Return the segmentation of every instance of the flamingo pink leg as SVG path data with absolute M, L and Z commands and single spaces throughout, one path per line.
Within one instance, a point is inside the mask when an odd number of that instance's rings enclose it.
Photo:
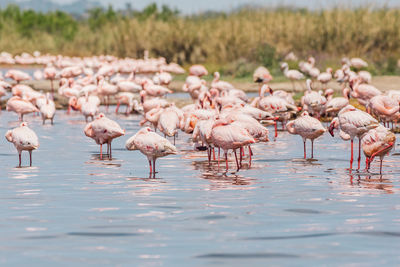
M 152 172 L 152 165 L 151 160 L 147 160 L 149 161 L 149 165 L 150 175 Z
M 213 154 L 213 159 L 215 162 L 216 159 L 215 154 L 215 150 L 213 146 L 212 150 Z
M 249 145 L 248 149 L 249 147 L 249 167 L 251 167 L 252 155 L 253 153 L 251 148 Z
M 353 156 L 353 140 L 351 140 L 351 153 L 350 166 L 350 170 L 352 170 Z
M 102 145 L 100 145 L 100 158 L 102 161 Z
M 278 135 L 277 130 L 277 123 L 278 122 L 274 121 L 275 135 L 275 139 Z
M 218 146 L 218 169 L 220 165 L 220 149 Z
M 211 157 L 211 150 L 208 146 L 207 151 L 208 158 L 208 162 L 210 165 Z
M 360 168 L 361 154 L 361 140 L 359 137 L 359 143 L 358 150 L 359 154 L 358 159 L 358 166 L 357 170 L 361 169 Z
M 238 172 L 240 168 L 239 165 L 237 156 L 236 149 L 234 149 L 234 153 L 237 167 L 237 170 Z
M 115 113 L 118 113 L 119 108 L 120 104 L 120 101 L 118 100 Z
M 303 143 L 304 149 L 304 159 L 306 159 L 306 142 L 304 139 Z

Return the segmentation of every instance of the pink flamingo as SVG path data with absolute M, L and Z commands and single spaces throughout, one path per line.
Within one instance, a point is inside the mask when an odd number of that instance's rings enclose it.
M 324 106 L 327 101 L 325 97 L 323 96 L 318 92 L 312 91 L 311 87 L 312 83 L 310 79 L 307 79 L 306 84 L 308 89 L 305 93 L 301 100 L 302 105 L 304 110 L 308 111 L 318 118 L 320 117 L 321 110 L 322 110 Z
M 208 75 L 208 72 L 206 68 L 202 65 L 192 65 L 189 69 L 189 75 L 192 75 L 200 77 L 207 75 Z
M 294 92 L 295 90 L 295 86 L 294 81 L 299 81 L 303 79 L 304 78 L 304 74 L 303 74 L 297 70 L 289 70 L 289 67 L 287 63 L 285 62 L 281 64 L 281 68 L 283 71 L 285 76 L 291 81 L 293 89 Z
M 232 84 L 231 84 L 225 81 L 221 81 L 219 72 L 214 72 L 214 78 L 211 84 L 211 88 L 214 88 L 220 91 L 227 91 L 235 88 L 234 87 Z
M 357 98 L 358 101 L 364 106 L 366 106 L 371 98 L 378 95 L 381 95 L 382 93 L 380 90 L 373 86 L 368 84 L 363 84 L 362 85 L 361 80 L 358 76 L 358 78 L 354 78 L 350 80 L 349 84 L 351 89 L 352 89 L 351 95 L 353 98 Z
M 376 156 L 380 156 L 380 174 L 382 174 L 382 164 L 384 156 L 388 154 L 393 148 L 396 140 L 394 133 L 393 133 L 383 126 L 379 124 L 379 126 L 373 129 L 364 134 L 361 140 L 361 145 L 364 153 L 366 157 L 366 167 L 367 171 L 370 167 L 370 164 Z
M 229 149 L 232 149 L 234 152 L 236 161 L 237 169 L 238 171 L 240 168 L 239 163 L 237 158 L 236 149 L 244 147 L 256 142 L 246 129 L 236 125 L 232 125 L 228 120 L 224 119 L 220 119 L 215 122 L 212 128 L 211 137 L 212 143 L 217 147 L 224 150 L 226 165 L 226 173 L 228 170 L 228 161 L 227 154 Z M 219 161 L 219 153 L 218 155 L 218 163 Z
M 118 123 L 108 118 L 102 113 L 100 113 L 97 118 L 93 121 L 87 124 L 84 130 L 85 135 L 95 140 L 96 143 L 100 145 L 100 159 L 102 159 L 102 145 L 107 143 L 107 154 L 109 155 L 109 159 L 112 159 L 112 151 L 111 146 L 112 140 L 121 136 L 125 134 L 125 130 L 120 127 Z
M 175 146 L 170 143 L 167 139 L 162 137 L 154 132 L 148 127 L 144 127 L 138 131 L 135 135 L 128 139 L 125 146 L 127 150 L 138 150 L 146 156 L 149 162 L 150 174 L 154 173 L 153 174 L 155 177 L 156 169 L 156 158 L 162 157 L 173 154 L 177 154 L 178 152 Z
M 332 98 L 333 93 L 334 93 L 332 89 L 327 89 L 325 92 L 325 96 L 327 99 L 327 101 L 324 107 L 324 112 L 327 114 L 332 113 L 336 116 L 338 112 L 349 104 L 350 93 L 350 89 L 346 87 L 344 87 L 342 91 L 343 95 L 343 97 L 338 97 Z
M 326 89 L 327 83 L 329 83 L 332 79 L 332 68 L 327 68 L 326 72 L 320 73 L 317 78 L 318 81 L 323 85 L 323 89 Z
M 18 152 L 19 158 L 19 167 L 21 167 L 21 153 L 25 150 L 29 152 L 30 156 L 30 166 L 32 166 L 32 150 L 36 150 L 39 146 L 39 141 L 37 136 L 34 131 L 29 128 L 27 123 L 26 122 L 22 122 L 19 127 L 15 128 L 12 130 L 7 131 L 5 135 L 6 139 L 10 142 L 13 143 Z
M 16 81 L 18 85 L 21 81 L 30 80 L 31 80 L 31 76 L 28 74 L 22 71 L 13 69 L 11 70 L 10 70 L 5 74 L 5 78 L 10 78 Z
M 158 129 L 165 135 L 170 137 L 174 136 L 174 146 L 175 144 L 175 139 L 179 129 L 181 120 L 183 120 L 183 113 L 177 107 L 173 106 L 167 108 L 162 111 L 159 117 L 158 124 Z
M 43 123 L 44 126 L 46 120 L 50 120 L 52 125 L 53 125 L 53 122 L 56 110 L 54 101 L 50 99 L 50 95 L 47 92 L 45 103 L 44 102 L 41 106 L 40 104 L 40 112 L 42 117 Z
M 399 102 L 392 98 L 388 96 L 384 95 L 378 95 L 373 97 L 372 97 L 367 105 L 367 111 L 377 116 L 385 124 L 387 120 L 390 121 L 390 120 L 395 114 L 399 112 Z
M 30 102 L 26 100 L 25 100 L 18 96 L 15 96 L 10 98 L 7 102 L 6 107 L 7 111 L 12 111 L 16 112 L 19 116 L 19 120 L 23 122 L 23 116 L 26 114 L 35 112 L 39 112 L 39 110 Z
M 370 130 L 375 128 L 379 126 L 379 122 L 367 113 L 360 110 L 351 105 L 348 105 L 339 112 L 337 117 L 333 119 L 329 127 L 329 131 L 332 136 L 334 136 L 333 130 L 336 128 L 340 128 L 340 136 L 345 140 L 351 140 L 351 149 L 350 170 L 352 169 L 353 157 L 353 141 L 355 137 L 359 137 L 359 150 L 358 165 L 358 169 L 360 168 L 361 152 L 361 136 Z
M 324 134 L 326 130 L 318 119 L 309 116 L 308 112 L 304 111 L 299 118 L 291 121 L 286 124 L 286 128 L 287 128 L 289 133 L 294 134 L 298 134 L 303 138 L 304 150 L 304 159 L 306 159 L 306 140 L 310 138 L 312 146 L 311 158 L 313 158 L 313 148 L 314 140 Z
M 136 110 L 138 113 L 140 109 L 138 101 L 135 99 L 135 95 L 133 93 L 127 92 L 121 92 L 116 96 L 117 102 L 116 111 L 114 112 L 118 113 L 119 108 L 121 104 L 126 105 L 126 115 L 127 115 L 133 111 L 131 110 Z
M 51 84 L 51 89 L 52 99 L 54 96 L 54 87 L 53 82 L 56 78 L 57 74 L 57 70 L 53 67 L 51 66 L 44 68 L 44 77 L 46 80 L 50 80 Z

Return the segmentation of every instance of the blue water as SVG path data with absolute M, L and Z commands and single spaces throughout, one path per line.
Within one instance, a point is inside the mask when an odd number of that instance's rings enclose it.
M 99 160 L 98 146 L 83 134 L 84 123 L 83 116 L 77 113 L 67 116 L 64 111 L 57 111 L 54 126 L 42 126 L 40 118 L 29 115 L 25 118 L 39 137 L 41 145 L 33 154 L 33 167 L 16 168 L 18 158 L 13 145 L 0 137 L 0 211 L 0 263 L 4 265 L 74 266 L 101 265 L 142 266 L 239 266 L 294 265 L 299 266 L 322 265 L 357 265 L 370 266 L 399 264 L 400 237 L 399 156 L 395 154 L 384 159 L 384 175 L 377 175 L 379 163 L 373 162 L 371 174 L 354 172 L 348 175 L 349 144 L 327 134 L 316 141 L 315 150 L 316 161 L 302 161 L 302 139 L 280 131 L 277 141 L 254 145 L 253 165 L 248 169 L 247 160 L 243 170 L 234 173 L 234 162 L 230 160 L 230 173 L 224 174 L 224 162 L 219 170 L 216 161 L 209 167 L 205 152 L 194 152 L 188 140 L 190 136 L 180 132 L 177 144 L 180 154 L 158 159 L 156 179 L 148 178 L 147 159 L 137 151 L 125 151 L 124 142 L 139 129 L 140 116 L 108 115 L 126 129 L 127 135 L 113 141 L 113 160 Z M 0 115 L 0 135 L 18 125 L 16 114 L 3 111 Z M 29 158 L 26 151 L 23 155 L 23 164 L 27 166 Z

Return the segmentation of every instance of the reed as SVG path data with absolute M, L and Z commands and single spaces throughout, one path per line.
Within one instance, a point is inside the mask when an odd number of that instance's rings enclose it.
M 212 69 L 228 73 L 236 73 L 241 71 L 245 76 L 255 65 L 262 64 L 277 70 L 278 62 L 291 50 L 301 59 L 311 55 L 316 57 L 319 67 L 337 66 L 342 56 L 359 56 L 372 63 L 370 69 L 376 74 L 397 73 L 397 60 L 400 56 L 400 9 L 373 9 L 366 7 L 355 9 L 337 8 L 320 11 L 312 11 L 301 9 L 278 8 L 269 10 L 265 9 L 245 9 L 227 14 L 223 13 L 209 13 L 193 16 L 182 16 L 170 11 L 166 17 L 161 15 L 163 11 L 158 9 L 144 12 L 124 14 L 108 10 L 90 13 L 91 17 L 84 19 L 76 19 L 66 14 L 40 14 L 43 21 L 39 26 L 38 20 L 23 14 L 27 11 L 4 10 L 0 12 L 0 49 L 13 53 L 40 51 L 48 53 L 82 56 L 101 54 L 112 54 L 122 57 L 142 57 L 144 50 L 149 50 L 151 56 L 164 56 L 169 61 L 173 61 L 186 65 L 194 63 L 204 63 Z M 52 18 L 43 19 L 46 15 Z M 55 20 L 58 24 L 52 27 Z M 31 19 L 29 23 L 23 20 Z

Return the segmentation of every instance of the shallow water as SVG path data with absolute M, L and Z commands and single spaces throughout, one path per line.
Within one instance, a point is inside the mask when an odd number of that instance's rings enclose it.
M 39 265 L 44 266 L 77 265 L 184 266 L 227 265 L 231 266 L 300 265 L 335 265 L 348 264 L 374 266 L 378 264 L 393 265 L 399 263 L 400 233 L 399 156 L 395 154 L 385 159 L 383 175 L 352 172 L 349 176 L 348 166 L 349 144 L 327 134 L 315 142 L 316 161 L 303 161 L 302 139 L 280 131 L 277 141 L 255 145 L 253 163 L 249 170 L 247 164 L 238 172 L 234 172 L 234 162 L 230 160 L 230 173 L 224 174 L 224 162 L 219 170 L 216 163 L 208 166 L 206 152 L 194 152 L 188 142 L 189 135 L 180 133 L 177 144 L 180 154 L 157 160 L 158 173 L 155 179 L 148 178 L 148 165 L 145 157 L 136 151 L 125 151 L 124 146 L 125 140 L 139 129 L 139 116 L 110 115 L 111 119 L 116 119 L 127 132 L 126 136 L 116 139 L 113 143 L 113 160 L 99 160 L 98 146 L 83 134 L 83 116 L 79 114 L 65 115 L 65 111 L 57 111 L 54 126 L 42 126 L 39 117 L 26 116 L 26 120 L 39 136 L 41 146 L 33 155 L 33 167 L 16 168 L 18 157 L 13 146 L 2 137 L 0 143 L 1 196 L 0 263 L 10 265 Z M 17 115 L 2 111 L 0 118 L 0 134 L 18 125 Z M 377 173 L 379 164 L 374 161 L 371 171 Z M 29 162 L 28 153 L 23 154 L 24 166 Z

